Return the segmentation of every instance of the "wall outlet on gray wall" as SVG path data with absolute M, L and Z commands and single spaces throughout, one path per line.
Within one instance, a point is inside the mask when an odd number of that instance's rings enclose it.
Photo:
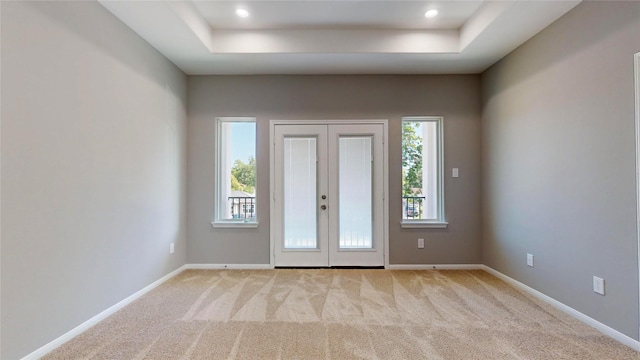
M 418 248 L 420 249 L 424 248 L 424 240 L 423 238 L 419 238 L 418 241 Z
M 534 255 L 528 253 L 527 256 L 527 265 L 530 267 L 534 267 Z
M 170 243 L 170 245 L 169 254 L 173 254 L 175 249 L 175 243 Z
M 605 295 L 605 288 L 604 279 L 599 277 L 593 276 L 593 291 L 601 295 Z

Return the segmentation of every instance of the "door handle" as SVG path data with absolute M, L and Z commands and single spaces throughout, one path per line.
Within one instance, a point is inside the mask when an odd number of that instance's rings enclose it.
M 327 208 L 327 206 L 323 204 L 322 206 L 321 204 L 321 209 L 324 210 L 328 209 Z

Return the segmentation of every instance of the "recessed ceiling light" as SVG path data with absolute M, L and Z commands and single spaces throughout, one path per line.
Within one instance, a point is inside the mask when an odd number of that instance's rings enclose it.
M 431 9 L 431 10 L 426 11 L 425 16 L 427 18 L 432 18 L 437 16 L 439 12 L 435 9 Z
M 249 12 L 247 10 L 243 9 L 237 9 L 236 11 L 236 15 L 240 17 L 245 18 L 249 16 Z

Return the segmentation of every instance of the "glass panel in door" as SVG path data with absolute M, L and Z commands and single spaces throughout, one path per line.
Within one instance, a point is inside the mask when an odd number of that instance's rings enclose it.
M 372 140 L 370 136 L 362 137 L 339 137 L 339 169 L 338 174 L 339 180 L 339 249 L 372 249 L 372 238 L 372 187 L 373 183 L 372 168 Z
M 317 169 L 316 138 L 284 138 L 284 192 L 283 196 L 284 216 L 284 249 L 318 249 L 317 208 Z

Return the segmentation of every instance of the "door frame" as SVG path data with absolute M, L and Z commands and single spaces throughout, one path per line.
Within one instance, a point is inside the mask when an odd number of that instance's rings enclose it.
M 638 253 L 638 263 L 639 285 L 639 310 L 640 308 L 640 51 L 634 55 L 634 84 L 635 92 L 634 90 L 635 104 L 635 120 L 636 152 L 636 217 Z
M 275 247 L 276 243 L 274 225 L 276 209 L 275 208 L 275 186 L 275 129 L 277 125 L 348 125 L 381 124 L 383 127 L 383 223 L 383 247 L 384 267 L 389 268 L 389 215 L 388 196 L 389 192 L 388 187 L 388 119 L 369 119 L 347 120 L 335 120 L 270 120 L 269 150 L 270 172 L 270 244 L 269 248 L 270 254 L 269 260 L 271 269 L 275 268 Z

